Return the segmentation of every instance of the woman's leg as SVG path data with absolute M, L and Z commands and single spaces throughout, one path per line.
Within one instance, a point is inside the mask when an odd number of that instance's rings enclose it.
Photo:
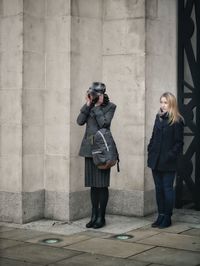
M 105 224 L 105 214 L 108 201 L 109 196 L 109 192 L 108 187 L 104 187 L 102 188 L 98 188 L 99 202 L 99 210 L 98 217 L 93 227 L 97 229 L 98 228 L 100 228 L 104 226 Z
M 164 214 L 165 210 L 164 195 L 163 179 L 163 175 L 162 172 L 158 171 L 153 171 L 153 176 L 155 185 L 156 195 L 156 200 L 158 209 L 158 213 L 160 214 Z
M 165 217 L 163 221 L 160 226 L 160 228 L 164 228 L 170 226 L 171 224 L 171 217 L 173 212 L 174 202 L 174 191 L 173 186 L 175 178 L 175 172 L 164 172 L 163 175 L 163 183 L 165 202 Z
M 94 227 L 93 226 L 97 219 L 98 214 L 99 198 L 99 192 L 98 188 L 94 187 L 91 187 L 90 194 L 92 209 L 91 219 L 86 225 L 87 229 L 88 228 Z
M 152 227 L 158 227 L 161 223 L 164 218 L 165 205 L 164 202 L 164 194 L 163 181 L 162 172 L 153 170 L 155 171 L 152 171 L 154 181 L 155 185 L 156 195 L 156 199 L 158 211 L 158 216 L 156 220 L 152 223 Z

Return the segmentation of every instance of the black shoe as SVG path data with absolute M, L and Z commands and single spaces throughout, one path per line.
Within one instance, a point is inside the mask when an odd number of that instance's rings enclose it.
M 159 227 L 159 226 L 162 222 L 164 218 L 164 214 L 159 214 L 155 222 L 151 224 L 153 225 L 150 225 L 154 228 Z
M 86 228 L 92 228 L 96 221 L 98 216 L 97 215 L 97 210 L 96 209 L 92 209 L 92 211 L 91 220 L 86 224 Z
M 106 223 L 105 220 L 105 218 L 100 216 L 99 216 L 93 226 L 94 229 L 98 229 L 104 227 Z
M 171 216 L 169 215 L 165 215 L 164 218 L 158 227 L 159 229 L 163 229 L 168 227 L 171 226 Z

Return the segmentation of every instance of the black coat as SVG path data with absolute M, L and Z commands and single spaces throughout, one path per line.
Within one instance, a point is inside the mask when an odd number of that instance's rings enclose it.
M 153 170 L 168 171 L 176 171 L 177 165 L 177 161 L 178 157 L 182 150 L 183 146 L 183 131 L 184 125 L 182 120 L 181 120 L 170 125 L 168 122 L 168 117 L 165 117 L 161 120 L 159 115 L 157 114 L 152 134 L 150 141 L 148 145 L 148 159 L 147 163 L 149 167 Z
M 95 107 L 91 108 L 89 107 L 85 104 L 81 109 L 77 119 L 77 123 L 80 125 L 84 125 L 86 122 L 86 128 L 84 136 L 81 145 L 79 153 L 80 156 L 87 157 L 92 157 L 92 153 L 91 151 L 93 138 L 95 134 L 98 130 L 102 128 L 106 128 L 110 129 L 111 122 L 116 108 L 116 106 L 114 103 L 108 102 L 108 104 Z

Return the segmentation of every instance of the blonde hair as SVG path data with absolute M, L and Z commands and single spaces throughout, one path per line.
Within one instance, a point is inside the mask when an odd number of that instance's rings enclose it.
M 184 121 L 184 119 L 179 112 L 178 106 L 176 98 L 173 94 L 169 92 L 166 92 L 161 95 L 160 99 L 160 101 L 162 97 L 166 98 L 168 105 L 169 120 L 169 124 L 172 124 L 181 120 Z

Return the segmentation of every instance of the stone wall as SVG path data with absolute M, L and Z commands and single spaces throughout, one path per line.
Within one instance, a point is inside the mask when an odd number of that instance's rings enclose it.
M 150 0 L 71 0 L 0 0 L 0 162 L 1 166 L 0 191 L 0 220 L 22 223 L 43 217 L 61 220 L 72 220 L 87 216 L 90 211 L 89 189 L 84 188 L 84 159 L 77 155 L 85 128 L 76 125 L 76 118 L 82 105 L 84 104 L 86 91 L 93 81 L 103 81 L 107 86 L 107 91 L 112 101 L 118 105 L 112 127 L 112 131 L 119 149 L 121 172 L 117 173 L 116 168 L 112 168 L 110 195 L 108 212 L 114 214 L 142 216 L 155 210 L 154 190 L 151 174 L 146 165 L 146 146 L 150 136 L 155 115 L 159 106 L 159 95 L 166 90 L 176 92 L 176 0 Z

